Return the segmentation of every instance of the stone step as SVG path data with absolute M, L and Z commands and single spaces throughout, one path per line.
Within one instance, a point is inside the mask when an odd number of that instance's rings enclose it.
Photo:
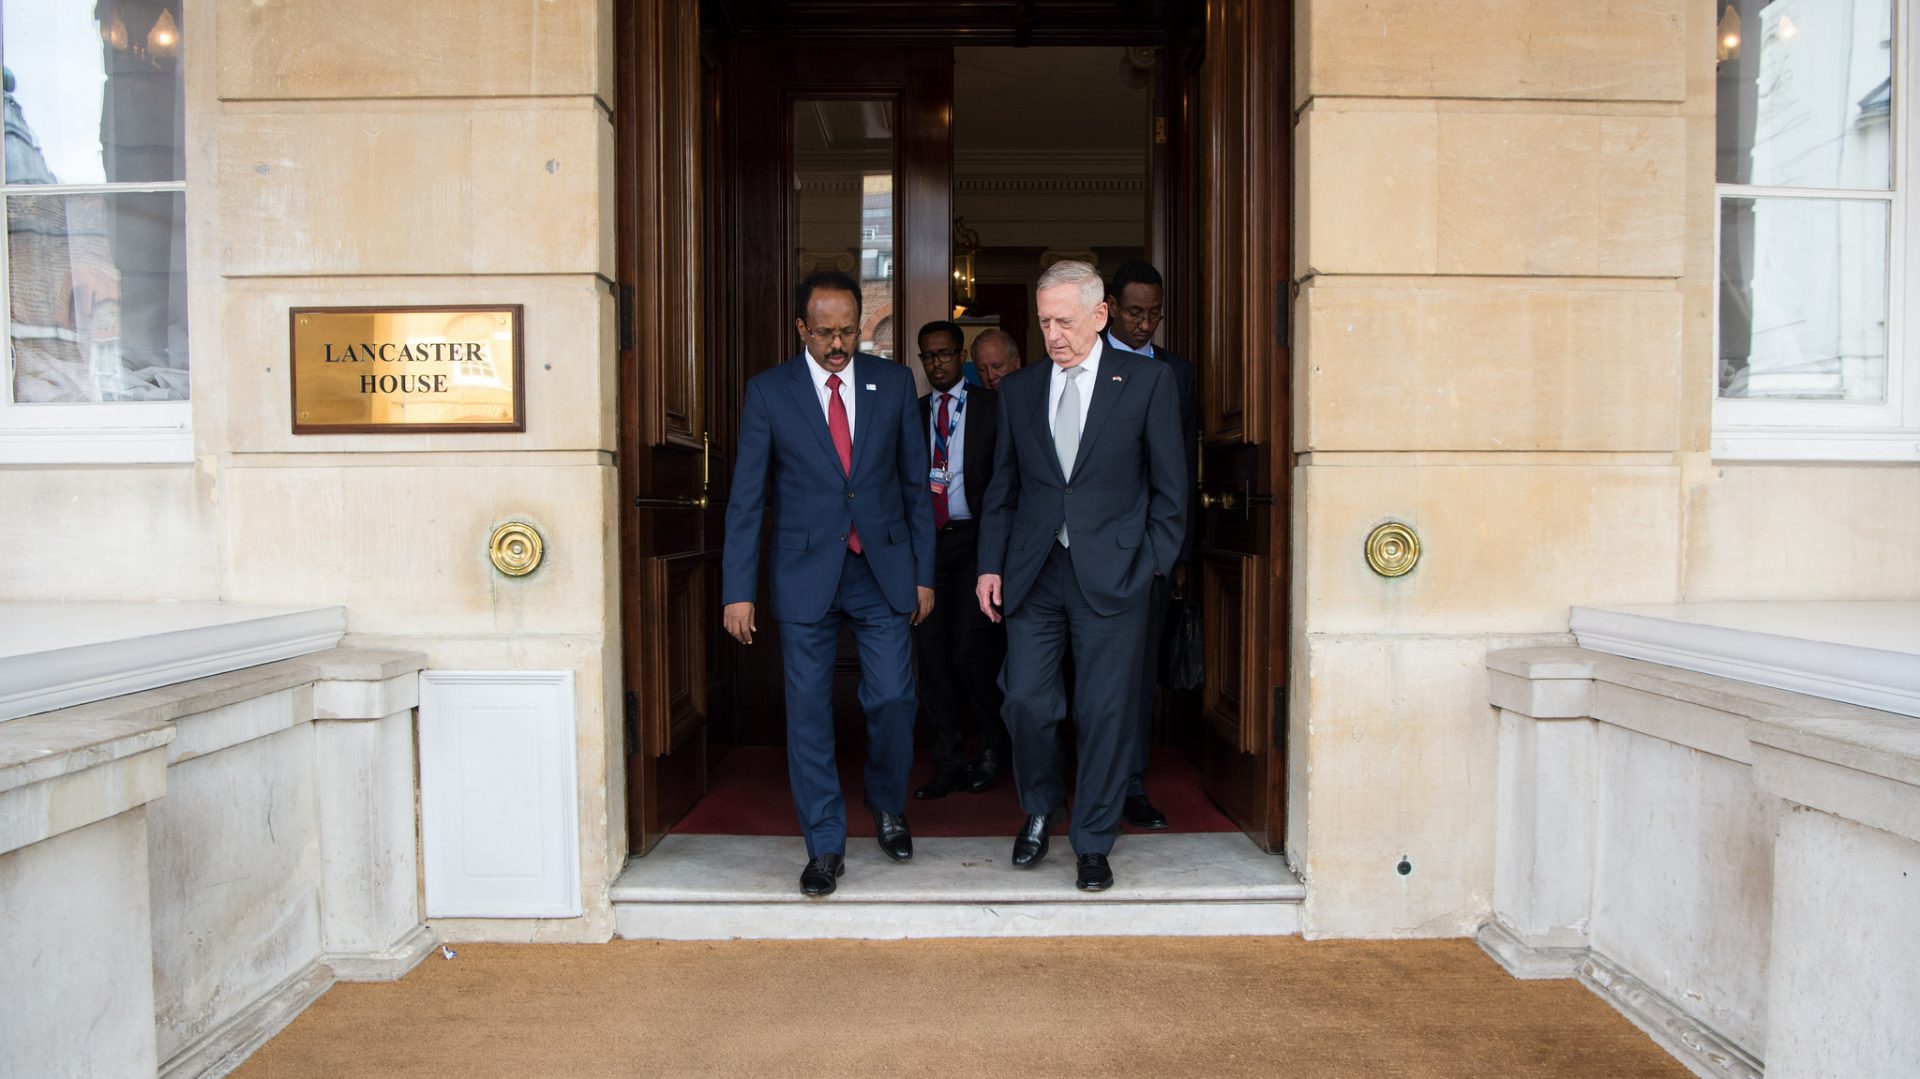
M 1011 838 L 918 838 L 912 863 L 892 864 L 869 838 L 850 841 L 845 875 L 831 897 L 809 899 L 798 892 L 798 875 L 807 858 L 799 837 L 666 836 L 647 857 L 631 859 L 611 891 L 617 935 L 629 939 L 894 939 L 912 937 L 1130 935 L 1292 935 L 1300 932 L 1304 887 L 1282 858 L 1262 852 L 1241 834 L 1123 835 L 1111 858 L 1117 883 L 1104 893 L 1085 893 L 1074 887 L 1074 861 L 1064 836 L 1057 836 L 1045 862 L 1030 871 L 1010 866 Z

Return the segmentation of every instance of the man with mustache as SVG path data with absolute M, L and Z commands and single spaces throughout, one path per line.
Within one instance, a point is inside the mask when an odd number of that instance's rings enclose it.
M 874 818 L 879 846 L 891 860 L 912 858 L 911 834 L 904 816 L 916 705 L 909 627 L 926 619 L 934 604 L 934 550 L 928 455 L 913 376 L 905 367 L 859 352 L 861 301 L 858 283 L 843 273 L 810 274 L 796 289 L 794 318 L 802 352 L 747 381 L 727 514 L 723 562 L 723 625 L 741 644 L 751 644 L 756 630 L 757 576 L 763 519 L 771 492 L 774 532 L 769 580 L 772 615 L 779 625 L 785 685 L 789 778 L 809 857 L 799 882 L 808 897 L 832 894 L 843 871 L 847 820 L 835 760 L 831 681 L 839 630 L 850 625 L 861 659 L 859 698 L 867 723 L 866 808 Z
M 1055 735 L 1066 714 L 1062 658 L 1072 654 L 1078 765 L 1071 832 L 1080 889 L 1102 890 L 1114 882 L 1108 857 L 1117 835 L 1134 750 L 1141 662 L 1152 581 L 1172 571 L 1184 537 L 1184 463 L 1176 386 L 1169 366 L 1105 344 L 1105 284 L 1091 264 L 1064 260 L 1046 271 L 1037 282 L 1036 308 L 1050 363 L 1016 371 L 1001 382 L 995 462 L 979 530 L 977 598 L 984 613 L 1007 624 L 1008 649 L 1003 676 L 1016 782 L 1026 821 L 1015 839 L 1011 862 L 1022 869 L 1038 864 L 1047 851 L 1050 831 L 1066 800 Z

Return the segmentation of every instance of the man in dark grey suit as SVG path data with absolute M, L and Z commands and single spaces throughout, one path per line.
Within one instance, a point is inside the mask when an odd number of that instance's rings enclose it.
M 1069 261 L 1052 266 L 1036 284 L 1036 308 L 1051 363 L 1024 368 L 1002 380 L 995 466 L 979 530 L 977 599 L 990 618 L 1008 621 L 1008 654 L 1002 677 L 1018 792 L 1027 819 L 1013 845 L 1013 865 L 1031 868 L 1046 854 L 1052 822 L 1066 803 L 1056 735 L 1066 710 L 1061 664 L 1070 650 L 1074 667 L 1074 716 L 1079 757 L 1070 837 L 1077 856 L 1077 886 L 1102 890 L 1114 881 L 1108 858 L 1117 834 L 1136 741 L 1133 736 L 1152 581 L 1172 571 L 1183 540 L 1185 467 L 1176 388 L 1169 366 L 1104 344 L 1108 310 L 1099 272 L 1088 263 Z

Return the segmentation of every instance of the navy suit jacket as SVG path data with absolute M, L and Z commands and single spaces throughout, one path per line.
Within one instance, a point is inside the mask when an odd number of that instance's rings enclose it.
M 934 586 L 934 544 L 927 444 L 920 422 L 914 377 L 903 367 L 874 355 L 858 354 L 843 374 L 842 394 L 856 393 L 851 476 L 843 471 L 803 353 L 747 381 L 727 513 L 723 563 L 723 603 L 755 601 L 763 517 L 771 493 L 774 532 L 769 575 L 772 615 L 778 621 L 813 622 L 823 619 L 837 591 L 849 528 L 856 525 L 864 553 L 888 605 L 902 614 L 917 610 L 917 588 Z
M 980 529 L 978 573 L 1002 575 L 1002 607 L 1008 615 L 1016 611 L 1037 577 L 1063 522 L 1069 529 L 1069 554 L 1078 584 L 1096 613 L 1114 615 L 1144 599 L 1155 575 L 1171 573 L 1185 534 L 1185 467 L 1177 391 L 1171 366 L 1105 345 L 1071 477 L 1062 475 L 1047 413 L 1052 362 L 1041 362 L 1009 374 L 1000 385 L 1000 416 L 994 473 L 987 491 Z

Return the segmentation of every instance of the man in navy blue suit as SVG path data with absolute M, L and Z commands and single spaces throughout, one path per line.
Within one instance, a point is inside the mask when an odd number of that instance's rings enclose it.
M 1016 782 L 1026 822 L 1015 839 L 1011 862 L 1026 869 L 1045 855 L 1052 823 L 1066 804 L 1056 734 L 1066 712 L 1062 659 L 1070 651 L 1074 668 L 1074 711 L 1078 756 L 1071 834 L 1080 889 L 1102 890 L 1114 882 L 1108 856 L 1115 842 L 1136 747 L 1135 729 L 1152 581 L 1171 572 L 1184 540 L 1185 455 L 1181 443 L 1178 392 L 1170 366 L 1105 344 L 1105 285 L 1093 265 L 1065 260 L 1046 271 L 1036 285 L 1036 310 L 1051 362 L 1017 370 L 1001 381 L 995 463 L 979 528 L 977 600 L 991 619 L 1006 618 L 1009 645 L 1002 676 Z
M 779 625 L 785 685 L 789 779 L 809 858 L 801 877 L 801 892 L 812 897 L 831 894 L 844 870 L 846 813 L 836 767 L 831 693 L 839 628 L 850 625 L 861 660 L 860 700 L 868 726 L 865 806 L 874 818 L 880 848 L 896 862 L 912 858 L 911 836 L 904 815 L 917 700 L 911 667 L 911 626 L 925 619 L 934 605 L 934 540 L 928 456 L 913 378 L 907 368 L 857 351 L 861 300 L 858 285 L 844 273 L 810 274 L 795 291 L 795 327 L 804 348 L 798 355 L 747 381 L 728 507 L 723 562 L 723 624 L 742 645 L 753 641 L 761 529 L 770 492 L 774 532 L 769 580 L 772 615 Z
M 1152 342 L 1164 315 L 1164 281 L 1154 266 L 1134 260 L 1121 265 L 1107 284 L 1107 301 L 1112 315 L 1105 337 L 1109 346 L 1151 357 L 1166 364 L 1173 373 L 1179 396 L 1182 444 L 1186 455 L 1186 481 L 1183 513 L 1187 526 L 1180 554 L 1171 577 L 1156 577 L 1151 591 L 1144 659 L 1140 667 L 1141 686 L 1135 748 L 1122 815 L 1128 823 L 1143 829 L 1162 830 L 1169 826 L 1165 815 L 1149 801 L 1143 779 L 1150 757 L 1152 725 L 1162 632 L 1172 592 L 1186 590 L 1187 567 L 1192 559 L 1198 524 L 1193 495 L 1197 484 L 1197 416 L 1194 365 Z

